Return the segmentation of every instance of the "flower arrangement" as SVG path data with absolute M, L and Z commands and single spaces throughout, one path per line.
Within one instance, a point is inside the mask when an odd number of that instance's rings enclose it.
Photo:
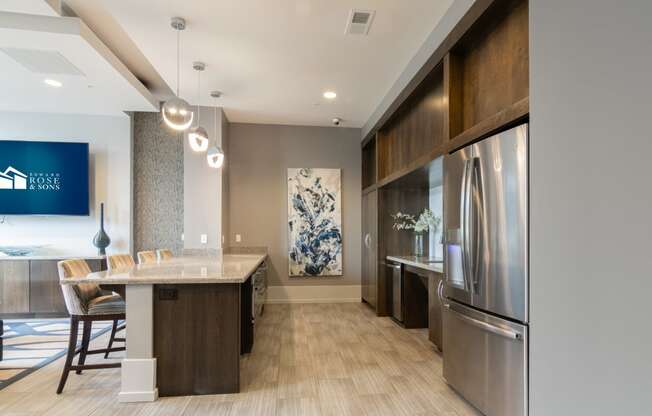
M 398 230 L 412 230 L 417 234 L 421 234 L 430 231 L 436 231 L 439 227 L 441 223 L 441 218 L 435 215 L 430 209 L 426 208 L 419 216 L 418 218 L 410 214 L 402 213 L 400 211 L 390 216 L 394 219 L 393 229 Z

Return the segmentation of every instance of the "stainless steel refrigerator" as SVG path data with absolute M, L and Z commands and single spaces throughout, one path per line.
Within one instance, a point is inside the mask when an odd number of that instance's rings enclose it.
M 444 162 L 445 285 L 443 346 L 444 356 L 443 374 L 447 382 L 464 397 L 487 416 L 519 416 L 528 414 L 528 313 L 529 309 L 528 282 L 528 125 L 524 124 L 483 140 L 446 156 Z

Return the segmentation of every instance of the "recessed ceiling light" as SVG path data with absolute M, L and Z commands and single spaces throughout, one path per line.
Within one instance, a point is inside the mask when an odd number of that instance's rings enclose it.
M 52 79 L 46 79 L 45 78 L 44 83 L 50 86 L 55 87 L 57 88 L 62 86 L 62 83 L 59 81 Z
M 331 91 L 327 91 L 323 93 L 323 97 L 327 99 L 334 99 L 338 96 L 337 95 L 335 92 Z

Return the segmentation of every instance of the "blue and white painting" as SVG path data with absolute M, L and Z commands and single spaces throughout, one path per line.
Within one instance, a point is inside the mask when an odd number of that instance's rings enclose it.
M 290 168 L 288 172 L 288 219 L 289 241 L 289 275 L 294 277 L 329 276 L 342 276 L 342 236 L 341 213 L 341 173 L 339 169 Z

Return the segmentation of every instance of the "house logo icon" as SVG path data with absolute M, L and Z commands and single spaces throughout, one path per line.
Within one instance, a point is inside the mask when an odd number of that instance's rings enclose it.
M 4 189 L 27 190 L 27 177 L 28 176 L 11 166 L 10 166 L 3 172 L 0 171 L 0 189 Z

